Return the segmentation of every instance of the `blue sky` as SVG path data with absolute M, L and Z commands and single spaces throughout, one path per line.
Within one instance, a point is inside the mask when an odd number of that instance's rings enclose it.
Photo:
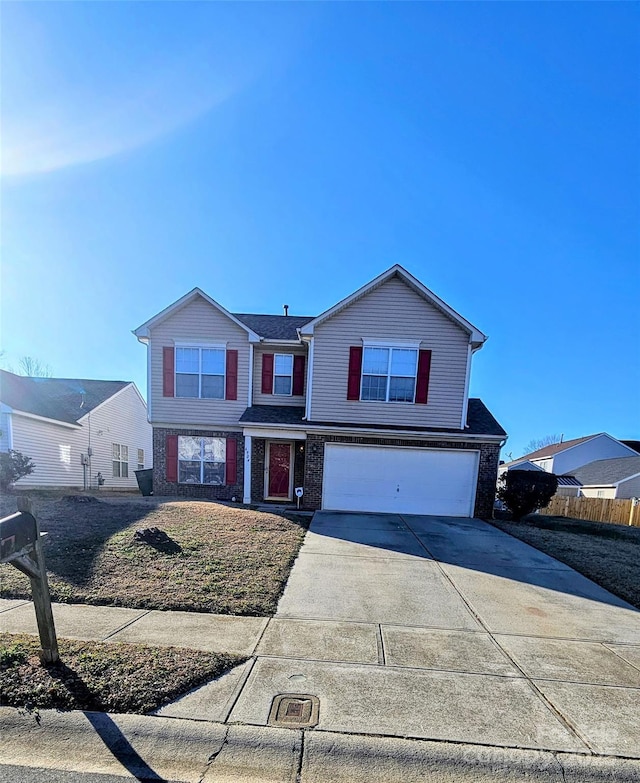
M 146 393 L 145 349 L 130 331 L 197 284 L 230 310 L 278 313 L 286 301 L 292 314 L 317 314 L 397 262 L 491 337 L 474 362 L 471 393 L 484 401 L 511 435 L 505 451 L 518 456 L 529 439 L 560 432 L 566 439 L 605 430 L 617 437 L 640 438 L 640 240 L 640 103 L 637 86 L 640 5 L 628 3 L 46 3 L 3 3 L 2 48 L 2 346 L 7 364 L 26 354 L 50 364 L 56 376 L 132 379 Z

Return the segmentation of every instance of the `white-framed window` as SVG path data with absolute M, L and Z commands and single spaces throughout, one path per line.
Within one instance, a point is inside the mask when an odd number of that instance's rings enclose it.
M 178 436 L 178 482 L 188 484 L 224 485 L 225 481 L 226 453 L 226 438 L 206 437 Z
M 112 459 L 113 477 L 120 478 L 128 478 L 128 446 L 114 443 L 112 446 Z
M 597 498 L 604 498 L 606 493 L 605 492 L 604 490 L 597 490 Z
M 292 396 L 293 374 L 293 354 L 275 354 L 274 359 L 274 370 L 273 395 Z
M 176 346 L 175 353 L 175 397 L 192 398 L 225 399 L 225 375 L 226 353 L 225 348 L 212 348 L 184 346 Z
M 137 469 L 140 470 L 144 469 L 144 449 L 137 449 L 137 461 L 138 465 Z
M 409 348 L 365 346 L 363 352 L 361 391 L 360 399 L 364 401 L 405 402 L 413 403 L 415 398 L 416 381 L 418 360 L 418 349 Z

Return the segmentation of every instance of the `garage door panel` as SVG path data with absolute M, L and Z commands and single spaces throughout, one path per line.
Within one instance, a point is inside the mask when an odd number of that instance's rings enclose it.
M 478 461 L 478 452 L 469 451 L 351 446 L 340 444 L 326 444 L 323 489 L 323 509 L 428 514 L 446 516 L 472 516 Z

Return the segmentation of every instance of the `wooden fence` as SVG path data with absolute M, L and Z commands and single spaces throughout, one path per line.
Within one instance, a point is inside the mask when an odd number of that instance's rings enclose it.
M 545 509 L 541 509 L 539 513 L 547 515 L 562 516 L 599 522 L 633 526 L 640 527 L 640 503 L 634 504 L 632 499 L 614 499 L 583 497 L 565 497 L 556 495 Z

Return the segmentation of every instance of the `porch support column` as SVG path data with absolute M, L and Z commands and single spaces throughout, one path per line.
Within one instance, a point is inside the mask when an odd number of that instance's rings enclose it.
M 252 440 L 252 436 L 245 435 L 244 440 L 244 478 L 243 503 L 247 504 L 251 504 L 251 470 Z

